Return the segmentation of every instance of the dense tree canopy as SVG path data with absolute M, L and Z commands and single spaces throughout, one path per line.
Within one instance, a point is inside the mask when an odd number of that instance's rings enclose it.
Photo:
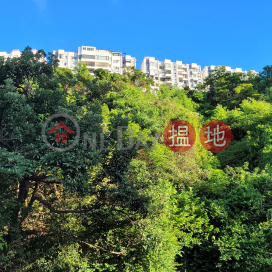
M 57 60 L 51 55 L 47 56 L 42 50 L 34 54 L 28 46 L 20 58 L 3 61 L 0 57 L 0 198 L 0 271 L 129 271 L 137 272 L 208 271 L 267 272 L 272 270 L 272 147 L 272 118 L 270 66 L 265 67 L 259 76 L 228 74 L 222 68 L 210 74 L 204 84 L 195 91 L 162 85 L 156 93 L 148 92 L 153 81 L 134 67 L 123 75 L 109 73 L 102 69 L 95 70 L 94 77 L 89 74 L 85 65 L 79 63 L 73 74 L 69 69 L 57 68 Z M 186 153 L 176 153 L 165 147 L 162 134 L 166 126 L 173 120 L 184 120 L 192 124 L 198 135 L 203 123 L 213 119 L 225 121 L 232 129 L 233 139 L 229 147 L 220 153 L 214 154 L 204 149 L 197 136 L 195 145 Z M 76 120 L 82 133 L 76 145 L 68 151 L 61 152 L 51 149 L 44 143 L 41 133 L 44 122 L 51 116 L 58 113 L 68 114 Z M 119 126 L 128 127 L 133 131 L 132 148 L 118 149 L 118 130 Z M 91 142 L 86 142 L 85 136 L 92 138 L 94 132 L 97 136 L 96 149 L 91 148 Z M 123 145 L 127 147 L 130 143 L 128 130 L 123 130 Z M 75 131 L 75 123 L 65 119 L 65 124 Z M 49 138 L 55 147 L 60 146 L 51 134 Z M 52 126 L 60 121 L 64 121 L 63 117 L 57 117 Z M 74 140 L 68 137 L 67 146 Z M 45 57 L 47 62 L 41 61 Z

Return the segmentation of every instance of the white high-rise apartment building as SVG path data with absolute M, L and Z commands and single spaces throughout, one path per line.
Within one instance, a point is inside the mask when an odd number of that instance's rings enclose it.
M 210 73 L 216 69 L 214 68 L 220 68 L 225 67 L 226 73 L 227 73 L 231 74 L 240 72 L 241 73 L 247 74 L 248 71 L 243 71 L 242 68 L 237 68 L 233 69 L 229 66 L 217 65 L 219 66 L 212 65 L 210 66 L 205 66 L 203 70 L 202 75 L 203 81 L 209 74 Z M 250 71 L 253 75 L 257 75 L 259 73 L 254 70 L 250 70 Z
M 7 52 L 0 52 L 0 57 L 4 57 L 4 60 L 8 59 L 6 58 L 11 58 L 20 57 L 21 55 L 21 53 L 19 49 L 13 49 L 11 53 L 8 54 Z M 35 49 L 30 50 L 35 54 L 36 52 L 37 54 L 37 50 Z
M 157 88 L 162 84 L 169 84 L 177 86 L 181 88 L 187 85 L 193 89 L 198 84 L 202 84 L 208 75 L 217 68 L 225 67 L 227 73 L 243 72 L 246 75 L 249 71 L 254 75 L 259 75 L 255 70 L 243 71 L 242 68 L 237 68 L 233 69 L 229 66 L 216 65 L 205 66 L 202 72 L 201 70 L 201 66 L 195 63 L 189 64 L 183 64 L 182 61 L 178 61 L 172 62 L 169 58 L 162 61 L 156 60 L 155 57 L 145 57 L 141 65 L 141 71 L 154 80 L 155 84 L 152 88 Z M 78 62 L 82 62 L 87 65 L 88 70 L 92 74 L 95 69 L 102 68 L 112 73 L 124 74 L 128 67 L 136 67 L 136 58 L 121 52 L 115 52 L 105 49 L 97 49 L 96 47 L 86 46 L 78 47 L 78 52 L 69 52 L 61 49 L 53 51 L 53 54 L 57 56 L 59 60 L 59 67 L 69 68 L 69 69 L 73 70 Z M 0 52 L 0 57 L 4 57 L 4 60 L 11 58 L 20 57 L 21 53 L 19 49 L 14 49 L 11 53 L 4 52 Z M 32 49 L 33 54 L 37 52 L 37 49 Z M 43 57 L 40 61 L 47 61 Z
M 166 59 L 162 62 L 154 58 L 156 57 L 144 57 L 141 67 L 141 71 L 145 73 L 149 77 L 153 79 L 155 83 L 155 88 L 161 84 L 165 84 L 165 83 L 177 86 L 182 88 L 186 83 L 190 88 L 194 88 L 198 84 L 202 84 L 203 82 L 202 77 L 201 66 L 195 63 L 189 64 L 183 64 L 182 61 L 170 62 L 172 60 Z
M 0 52 L 0 57 L 4 57 L 4 61 L 5 60 L 8 58 L 20 57 L 21 55 L 21 53 L 19 49 L 13 49 L 11 53 L 9 54 L 6 52 Z
M 54 55 L 58 56 L 59 62 L 59 67 L 69 68 L 69 69 L 73 70 L 77 62 L 82 62 L 87 65 L 87 67 L 90 73 L 93 74 L 93 71 L 98 68 L 102 68 L 112 73 L 117 73 L 122 74 L 126 71 L 125 67 L 132 67 L 132 66 L 136 67 L 136 58 L 126 54 L 119 52 L 113 52 L 109 50 L 105 49 L 98 49 L 95 47 L 85 46 L 78 47 L 78 52 L 68 52 L 61 49 L 56 51 L 55 49 L 53 52 Z

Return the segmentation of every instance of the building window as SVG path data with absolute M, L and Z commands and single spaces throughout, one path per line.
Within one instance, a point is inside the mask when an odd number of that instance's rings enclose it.
M 96 56 L 96 59 L 101 60 L 109 60 L 109 57 L 107 56 Z
M 116 56 L 120 56 L 120 54 L 118 53 L 114 53 L 111 55 Z
M 118 63 L 120 61 L 118 60 L 113 60 L 113 63 Z
M 95 59 L 95 56 L 93 55 L 81 55 L 80 54 L 79 59 L 83 58 L 88 59 Z
M 88 51 L 94 51 L 94 49 L 92 48 L 87 48 Z
M 160 70 L 164 70 L 164 67 L 162 66 L 160 66 Z
M 86 50 L 86 47 L 83 47 L 83 50 Z
M 154 67 L 154 63 L 152 62 L 150 62 L 150 66 L 153 67 Z
M 63 57 L 63 55 L 61 53 L 59 56 L 59 59 L 62 59 Z

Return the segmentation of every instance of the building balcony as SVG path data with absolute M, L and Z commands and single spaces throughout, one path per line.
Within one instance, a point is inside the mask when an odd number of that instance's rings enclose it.
M 87 68 L 92 70 L 95 69 L 95 65 L 87 65 Z
M 108 71 L 111 71 L 111 67 L 109 66 L 97 65 L 96 64 L 95 69 L 97 69 L 101 68 Z
M 87 62 L 85 61 L 82 63 L 88 67 L 94 67 L 95 66 L 95 62 Z
M 83 61 L 81 62 L 86 61 L 95 61 L 95 56 L 94 55 L 90 56 L 92 55 L 88 56 L 90 55 L 80 55 L 79 57 L 79 61 Z
M 165 70 L 170 71 L 171 71 L 171 66 L 169 65 L 170 66 L 166 65 L 165 66 Z
M 166 73 L 165 76 L 167 78 L 171 78 L 172 76 L 172 74 L 170 73 Z
M 101 63 L 103 64 L 108 63 L 110 64 L 111 62 L 111 58 L 107 59 L 109 60 L 97 59 L 95 60 L 96 62 Z
M 187 69 L 181 68 L 180 67 L 177 71 L 179 72 L 177 73 L 182 73 L 183 72 L 187 73 Z
M 199 71 L 192 71 L 192 75 L 198 75 L 199 73 Z
M 187 69 L 186 65 L 182 64 L 183 65 L 178 65 L 177 68 L 178 70 L 183 69 Z

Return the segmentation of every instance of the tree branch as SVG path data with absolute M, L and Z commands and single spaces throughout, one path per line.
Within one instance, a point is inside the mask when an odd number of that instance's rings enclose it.
M 35 175 L 35 174 L 31 176 L 25 176 L 25 179 L 28 180 L 32 181 L 41 182 L 49 184 L 62 184 L 62 182 L 58 181 L 46 181 L 46 175 L 42 174 L 43 175 Z
M 31 207 L 33 205 L 35 198 L 35 194 L 36 194 L 38 190 L 39 182 L 36 182 L 35 185 L 34 189 L 30 202 L 28 203 L 28 207 Z
M 29 180 L 39 182 L 45 179 L 46 177 L 46 175 L 42 174 L 44 175 L 37 175 L 35 174 L 31 176 L 27 176 L 23 177 L 27 180 Z
M 126 250 L 120 251 L 122 252 L 117 252 L 109 250 L 107 250 L 99 246 L 90 244 L 86 242 L 82 241 L 80 241 L 80 242 L 89 246 L 93 248 L 102 250 L 109 253 L 117 255 L 122 255 L 126 253 Z

